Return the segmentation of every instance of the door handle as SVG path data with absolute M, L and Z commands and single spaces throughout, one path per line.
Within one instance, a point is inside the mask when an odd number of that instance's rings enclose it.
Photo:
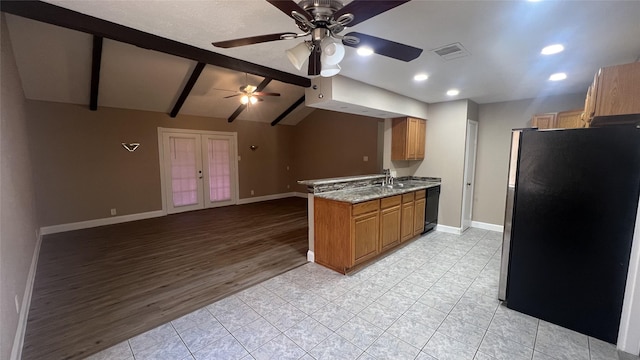
M 202 170 L 198 170 L 198 178 L 201 179 L 203 178 L 202 174 Z
M 471 186 L 471 183 L 468 183 L 465 185 L 470 186 Z

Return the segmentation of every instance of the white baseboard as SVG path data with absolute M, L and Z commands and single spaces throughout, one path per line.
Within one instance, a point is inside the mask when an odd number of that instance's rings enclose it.
M 42 240 L 42 232 L 36 229 L 36 244 L 34 250 L 23 297 L 21 305 L 18 323 L 10 358 L 12 360 L 17 360 L 21 359 L 22 352 L 26 330 L 28 316 L 33 290 L 38 261 Z
M 307 260 L 310 262 L 316 262 L 314 261 L 315 259 L 314 252 L 310 250 L 308 250 L 307 255 Z
M 149 212 L 104 218 L 72 223 L 48 226 L 43 227 L 39 230 L 41 235 L 45 235 L 55 233 L 75 230 L 120 223 L 157 217 L 167 215 L 163 210 Z
M 297 192 L 293 192 L 294 196 L 304 198 L 306 198 L 304 199 L 308 198 L 308 193 Z
M 237 203 L 238 205 L 266 201 L 286 198 L 290 197 L 294 197 L 298 196 L 299 193 L 293 192 L 289 192 L 287 193 L 272 194 L 270 195 L 260 196 L 247 198 L 239 199 Z M 306 198 L 306 193 L 304 197 Z
M 437 224 L 435 228 L 436 231 L 455 234 L 459 235 L 462 234 L 462 229 L 460 228 L 442 225 L 441 224 Z
M 487 230 L 499 232 L 503 232 L 504 230 L 504 226 L 495 224 L 480 222 L 476 221 L 472 221 L 471 223 L 471 227 Z

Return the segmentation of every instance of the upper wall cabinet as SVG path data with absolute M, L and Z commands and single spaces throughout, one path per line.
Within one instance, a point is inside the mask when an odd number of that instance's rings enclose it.
M 615 124 L 638 121 L 634 115 L 640 114 L 640 62 L 621 65 L 601 68 L 596 75 L 592 84 L 587 91 L 583 120 L 592 126 Z M 619 116 L 626 114 L 627 118 Z
M 392 118 L 392 139 L 391 160 L 420 160 L 424 159 L 425 153 L 426 125 L 426 120 L 409 117 Z
M 582 120 L 583 109 L 555 113 L 535 114 L 531 120 L 531 126 L 540 129 L 576 128 L 580 128 L 585 127 L 585 123 Z

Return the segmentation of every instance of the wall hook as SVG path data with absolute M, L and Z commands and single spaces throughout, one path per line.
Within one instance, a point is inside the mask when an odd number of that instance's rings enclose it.
M 258 148 L 259 147 L 255 145 L 251 145 L 249 148 L 253 151 L 257 150 Z
M 139 143 L 124 143 L 123 141 L 122 145 L 124 148 L 130 152 L 134 152 L 140 145 Z

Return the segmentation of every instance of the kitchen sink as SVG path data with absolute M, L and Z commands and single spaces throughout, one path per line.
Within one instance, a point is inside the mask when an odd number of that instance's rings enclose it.
M 392 189 L 406 189 L 418 186 L 414 184 L 404 183 L 392 183 L 394 184 L 389 184 L 381 185 L 382 187 Z

